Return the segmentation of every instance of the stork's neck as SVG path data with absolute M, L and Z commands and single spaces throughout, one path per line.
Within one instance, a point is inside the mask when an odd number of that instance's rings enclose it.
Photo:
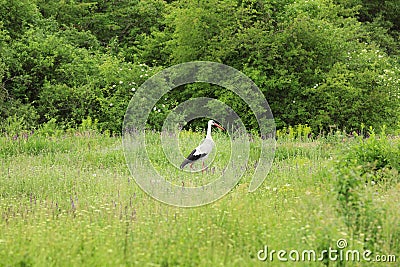
M 212 125 L 210 122 L 208 125 L 206 138 L 208 139 L 212 139 L 211 135 L 211 131 Z

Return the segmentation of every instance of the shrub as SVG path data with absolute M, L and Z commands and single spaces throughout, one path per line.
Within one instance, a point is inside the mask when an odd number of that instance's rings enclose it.
M 390 140 L 384 135 L 378 137 L 370 128 L 370 134 L 369 138 L 356 137 L 356 143 L 348 147 L 348 151 L 344 154 L 336 164 L 335 171 L 337 178 L 336 188 L 337 198 L 339 204 L 338 211 L 344 218 L 345 223 L 355 236 L 363 237 L 365 247 L 376 250 L 382 226 L 381 220 L 384 212 L 384 210 L 373 201 L 376 193 L 376 189 L 374 185 L 384 189 L 400 182 L 398 164 L 400 160 L 399 146 L 394 146 L 394 140 Z

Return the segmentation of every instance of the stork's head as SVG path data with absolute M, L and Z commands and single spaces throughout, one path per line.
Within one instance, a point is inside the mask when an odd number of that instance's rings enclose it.
M 209 120 L 208 125 L 215 126 L 221 129 L 221 130 L 225 130 L 225 128 L 220 125 L 213 120 Z

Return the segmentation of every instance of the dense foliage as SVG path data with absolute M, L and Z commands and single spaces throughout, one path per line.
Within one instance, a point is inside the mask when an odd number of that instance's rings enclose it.
M 161 69 L 179 63 L 196 60 L 206 60 L 224 63 L 240 70 L 253 79 L 265 95 L 273 111 L 278 128 L 307 123 L 315 132 L 333 127 L 349 130 L 359 129 L 362 123 L 378 128 L 386 124 L 390 130 L 399 128 L 400 108 L 400 78 L 399 49 L 400 1 L 340 0 L 259 0 L 197 1 L 127 0 L 98 2 L 87 0 L 50 1 L 38 0 L 0 1 L 0 131 L 6 131 L 14 121 L 20 121 L 20 127 L 26 129 L 36 128 L 52 119 L 62 128 L 75 128 L 89 118 L 97 122 L 98 129 L 119 132 L 128 102 L 142 82 Z M 154 111 L 149 120 L 149 127 L 159 128 L 168 111 L 179 103 L 192 97 L 205 96 L 218 98 L 234 108 L 245 119 L 248 127 L 254 125 L 254 118 L 250 116 L 248 107 L 233 92 L 204 85 L 189 85 L 172 91 Z

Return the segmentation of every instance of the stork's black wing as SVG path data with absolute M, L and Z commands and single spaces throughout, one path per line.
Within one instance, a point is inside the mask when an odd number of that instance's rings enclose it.
M 190 154 L 183 162 L 180 167 L 182 169 L 188 164 L 198 160 L 206 156 L 208 154 L 204 153 L 195 153 L 198 152 L 197 149 L 194 149 Z

